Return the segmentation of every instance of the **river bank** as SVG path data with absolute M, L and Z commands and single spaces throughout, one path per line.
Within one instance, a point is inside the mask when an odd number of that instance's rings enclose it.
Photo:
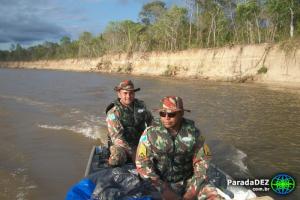
M 195 78 L 222 81 L 244 82 L 248 81 L 296 86 L 300 86 L 300 53 L 299 49 L 288 52 L 279 47 L 279 45 L 262 44 L 260 45 L 237 46 L 209 49 L 196 49 L 174 52 L 155 52 L 124 54 L 109 54 L 98 58 L 84 59 L 47 60 L 24 62 L 0 62 L 1 67 L 14 68 L 41 69 L 100 72 L 111 73 L 123 73 L 135 75 L 165 76 L 177 78 Z

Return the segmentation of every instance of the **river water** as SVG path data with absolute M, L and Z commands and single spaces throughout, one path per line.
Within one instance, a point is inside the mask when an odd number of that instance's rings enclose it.
M 83 176 L 89 153 L 93 144 L 98 144 L 106 141 L 106 130 L 104 109 L 107 104 L 116 97 L 113 89 L 122 79 L 132 79 L 137 87 L 141 87 L 141 91 L 136 93 L 136 97 L 144 100 L 150 109 L 157 108 L 160 98 L 167 95 L 177 95 L 183 98 L 185 107 L 193 111 L 189 113 L 185 113 L 185 117 L 195 120 L 204 135 L 214 154 L 213 162 L 229 174 L 237 178 L 270 178 L 280 172 L 285 172 L 300 180 L 300 93 L 298 89 L 286 88 L 256 84 L 240 84 L 213 82 L 196 80 L 177 80 L 166 78 L 140 77 L 91 73 L 64 72 L 40 70 L 6 69 L 0 69 L 0 199 L 7 200 L 15 199 L 22 200 L 47 199 L 51 200 L 64 199 L 65 194 L 70 186 L 80 180 Z M 299 188 L 285 199 L 300 199 Z M 279 197 L 271 193 L 260 193 L 259 195 L 272 195 L 275 199 Z

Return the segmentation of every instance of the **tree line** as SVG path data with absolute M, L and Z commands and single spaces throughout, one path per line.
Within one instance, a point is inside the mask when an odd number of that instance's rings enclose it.
M 184 0 L 184 7 L 174 5 L 168 8 L 163 1 L 153 1 L 144 5 L 139 13 L 139 21 L 135 22 L 130 20 L 117 21 L 111 22 L 106 26 L 104 31 L 98 35 L 94 36 L 89 32 L 83 32 L 77 40 L 72 40 L 67 36 L 62 37 L 58 43 L 48 42 L 27 48 L 23 48 L 20 44 L 13 45 L 9 51 L 0 51 L 0 60 L 15 60 L 20 61 L 48 59 L 89 58 L 102 56 L 107 53 L 125 53 L 155 51 L 174 51 L 195 48 L 205 48 L 239 44 L 248 44 L 271 43 L 283 41 L 300 36 L 300 0 Z

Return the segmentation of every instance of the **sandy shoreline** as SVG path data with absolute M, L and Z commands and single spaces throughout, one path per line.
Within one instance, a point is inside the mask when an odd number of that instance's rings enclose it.
M 197 49 L 174 52 L 154 52 L 126 54 L 115 54 L 105 55 L 99 58 L 83 59 L 49 60 L 45 60 L 26 62 L 0 62 L 0 67 L 11 68 L 40 69 L 59 70 L 87 72 L 118 73 L 137 75 L 156 76 L 163 76 L 182 79 L 201 79 L 219 81 L 242 82 L 250 82 L 265 83 L 269 85 L 292 87 L 300 88 L 300 50 L 289 53 L 285 52 L 276 45 L 271 46 L 267 44 L 255 45 L 227 47 L 212 49 Z

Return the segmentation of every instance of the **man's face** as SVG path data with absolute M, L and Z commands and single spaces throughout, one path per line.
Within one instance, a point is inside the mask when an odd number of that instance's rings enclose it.
M 160 117 L 161 121 L 165 128 L 175 128 L 179 126 L 183 116 L 183 112 L 181 111 L 180 111 L 169 113 L 163 111 L 159 113 L 160 115 Z
M 118 92 L 118 96 L 120 99 L 120 101 L 123 105 L 128 106 L 133 102 L 135 97 L 135 93 L 134 91 L 120 90 Z

